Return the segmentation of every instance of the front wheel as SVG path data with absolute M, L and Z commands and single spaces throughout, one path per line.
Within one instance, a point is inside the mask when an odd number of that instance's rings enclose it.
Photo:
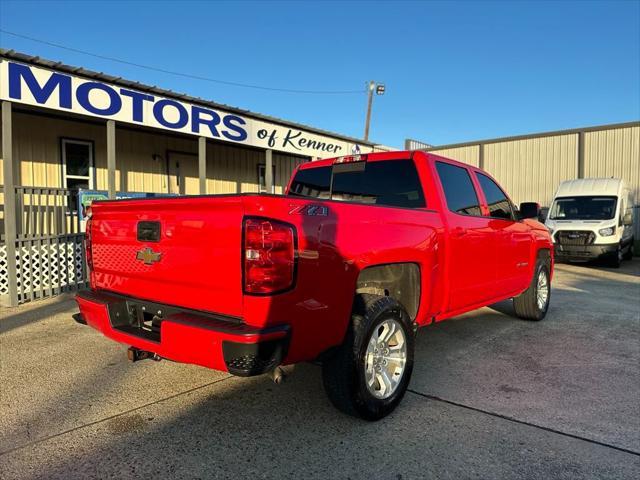
M 401 401 L 407 389 L 413 368 L 414 350 L 414 331 L 411 320 L 402 305 L 392 298 L 375 295 L 363 294 L 356 297 L 352 322 L 342 345 L 328 358 L 323 363 L 323 383 L 328 396 L 333 405 L 345 413 L 369 420 L 378 420 L 392 412 Z
M 619 245 L 618 245 L 615 252 L 611 254 L 608 260 L 608 266 L 612 268 L 620 268 L 623 259 L 623 255 L 621 246 Z
M 536 268 L 529 288 L 513 300 L 514 309 L 517 316 L 524 319 L 538 321 L 543 319 L 546 315 L 549 306 L 551 290 L 550 271 L 548 263 L 542 259 L 538 259 L 536 263 Z
M 630 260 L 633 258 L 634 254 L 634 244 L 635 240 L 636 239 L 632 238 L 628 247 L 627 250 L 623 256 L 624 261 L 625 260 Z

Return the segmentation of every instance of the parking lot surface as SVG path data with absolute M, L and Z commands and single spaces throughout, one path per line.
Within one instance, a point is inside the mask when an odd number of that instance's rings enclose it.
M 243 379 L 198 367 L 164 361 L 128 363 L 125 348 L 70 319 L 77 310 L 71 298 L 60 297 L 0 311 L 0 478 L 365 478 L 369 479 L 462 478 L 640 478 L 640 259 L 617 270 L 581 265 L 558 265 L 554 281 L 550 312 L 545 320 L 536 324 L 512 318 L 510 303 L 496 305 L 418 331 L 416 361 L 410 389 L 398 410 L 377 424 L 343 416 L 330 405 L 322 389 L 319 366 L 300 364 L 284 385 L 274 385 L 267 376 Z

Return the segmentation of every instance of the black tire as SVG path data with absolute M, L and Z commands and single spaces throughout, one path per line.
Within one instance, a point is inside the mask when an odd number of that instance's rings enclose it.
M 403 398 L 409 383 L 413 367 L 415 340 L 414 342 L 415 329 L 406 311 L 400 303 L 390 297 L 366 294 L 356 295 L 351 324 L 345 336 L 343 343 L 323 361 L 322 370 L 324 388 L 332 404 L 344 413 L 371 421 L 379 420 L 393 411 Z M 372 335 L 388 319 L 395 320 L 402 329 L 406 344 L 406 360 L 402 376 L 396 388 L 388 398 L 377 398 L 370 392 L 365 380 L 365 357 L 368 345 Z
M 623 258 L 625 260 L 630 260 L 633 258 L 634 252 L 634 242 L 635 242 L 634 238 L 631 238 L 631 240 L 626 252 L 624 253 Z
M 609 256 L 607 263 L 607 267 L 608 266 L 612 268 L 620 268 L 623 258 L 622 250 L 620 245 L 618 245 L 615 252 Z
M 529 288 L 517 297 L 514 297 L 513 302 L 515 312 L 518 317 L 526 320 L 539 321 L 545 317 L 548 310 L 551 296 L 550 264 L 548 260 L 543 258 L 538 258 L 533 276 Z M 538 279 L 541 274 L 546 275 L 546 280 L 548 287 L 548 292 L 546 302 L 541 309 L 538 303 Z

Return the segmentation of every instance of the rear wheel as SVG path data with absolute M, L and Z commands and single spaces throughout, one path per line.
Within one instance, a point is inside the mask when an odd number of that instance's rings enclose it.
M 378 420 L 392 412 L 401 401 L 405 393 L 412 373 L 414 353 L 414 331 L 412 323 L 407 313 L 400 303 L 391 298 L 375 295 L 363 294 L 356 297 L 352 322 L 342 345 L 323 362 L 323 383 L 329 398 L 335 407 L 347 414 L 370 420 Z
M 520 318 L 537 321 L 542 320 L 546 315 L 549 306 L 551 290 L 550 271 L 548 261 L 538 257 L 534 274 L 529 288 L 519 296 L 513 299 L 513 303 L 516 314 Z

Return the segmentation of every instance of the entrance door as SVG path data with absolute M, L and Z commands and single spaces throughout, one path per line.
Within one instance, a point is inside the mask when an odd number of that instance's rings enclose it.
M 449 273 L 449 292 L 448 311 L 456 311 L 482 302 L 493 296 L 494 268 L 492 237 L 489 223 L 491 219 L 482 215 L 479 198 L 467 168 L 445 162 L 437 161 L 436 167 L 444 192 L 447 204 L 446 219 L 450 231 L 448 251 Z
M 186 195 L 196 195 L 200 193 L 199 190 L 198 155 L 194 154 L 170 151 L 167 153 L 169 194 Z

